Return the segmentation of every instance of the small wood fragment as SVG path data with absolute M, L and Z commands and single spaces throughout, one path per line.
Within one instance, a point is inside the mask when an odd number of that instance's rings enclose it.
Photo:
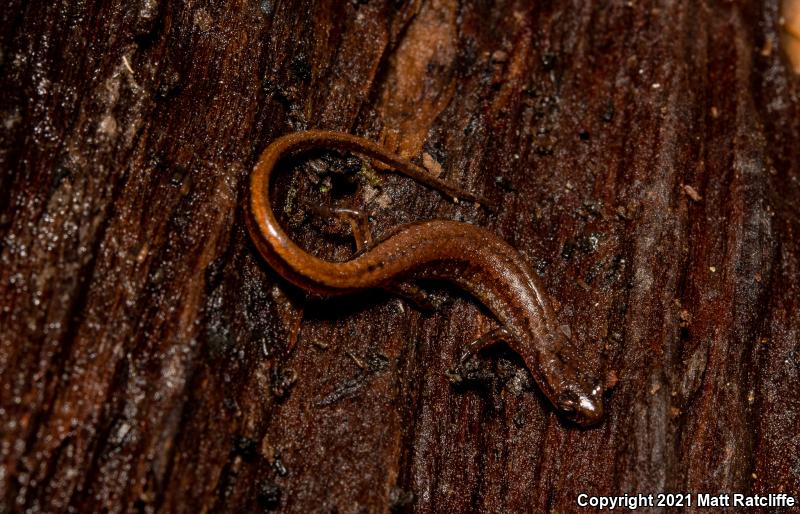
M 702 199 L 702 197 L 692 186 L 688 185 L 684 185 L 683 188 L 684 191 L 691 200 L 695 202 L 700 202 Z
M 441 176 L 443 172 L 443 169 L 440 163 L 433 158 L 428 152 L 423 153 L 422 159 L 423 165 L 428 172 L 437 177 Z

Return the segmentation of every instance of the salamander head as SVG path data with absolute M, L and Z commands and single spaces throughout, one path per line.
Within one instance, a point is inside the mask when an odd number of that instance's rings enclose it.
M 572 383 L 563 387 L 559 393 L 554 403 L 559 412 L 568 419 L 583 427 L 588 427 L 599 423 L 602 419 L 604 414 L 603 393 L 603 386 L 599 383 L 589 387 L 583 387 L 576 383 Z
M 541 352 L 538 369 L 542 389 L 560 415 L 583 427 L 595 425 L 602 420 L 604 413 L 604 402 L 605 384 L 594 379 L 587 370 L 583 369 L 583 362 L 578 358 L 573 346 L 567 338 L 563 338 L 554 344 L 555 352 Z

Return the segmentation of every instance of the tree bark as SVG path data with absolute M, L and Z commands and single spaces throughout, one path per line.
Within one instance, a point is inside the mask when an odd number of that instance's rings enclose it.
M 452 0 L 319 2 L 92 1 L 36 2 L 9 0 L 2 12 L 2 129 L 0 183 L 0 512 L 385 512 L 578 512 L 577 495 L 678 492 L 800 493 L 800 182 L 800 83 L 781 52 L 777 2 L 457 2 Z M 409 158 L 440 164 L 444 178 L 497 203 L 494 212 L 457 202 L 345 155 L 317 151 L 288 161 L 274 195 L 289 232 L 309 251 L 331 259 L 348 259 L 352 244 L 342 227 L 314 221 L 308 202 L 337 202 L 370 210 L 376 238 L 402 223 L 435 217 L 467 221 L 492 229 L 521 252 L 541 276 L 589 370 L 616 379 L 601 426 L 583 431 L 563 421 L 536 388 L 520 358 L 501 346 L 479 356 L 480 379 L 462 387 L 447 377 L 462 347 L 492 327 L 495 320 L 472 299 L 456 289 L 433 285 L 444 306 L 430 313 L 387 293 L 373 292 L 327 301 L 308 299 L 269 268 L 250 242 L 243 221 L 249 171 L 263 148 L 282 133 L 320 127 L 364 135 Z

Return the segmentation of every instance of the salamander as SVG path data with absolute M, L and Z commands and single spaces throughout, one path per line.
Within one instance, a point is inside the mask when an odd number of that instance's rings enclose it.
M 542 283 L 518 251 L 491 231 L 468 223 L 445 220 L 431 220 L 412 223 L 396 228 L 388 236 L 344 262 L 332 262 L 318 258 L 302 249 L 292 241 L 278 223 L 269 200 L 270 179 L 279 161 L 288 154 L 311 149 L 329 149 L 355 153 L 380 162 L 424 184 L 452 197 L 480 202 L 479 196 L 462 192 L 416 165 L 363 138 L 339 132 L 313 130 L 288 134 L 275 140 L 263 151 L 251 174 L 249 205 L 246 218 L 247 227 L 256 248 L 270 266 L 288 281 L 309 293 L 321 296 L 335 296 L 372 288 L 390 288 L 394 284 L 431 279 L 447 281 L 466 291 L 484 305 L 498 321 L 500 328 L 483 336 L 469 346 L 462 359 L 481 348 L 502 340 L 521 357 L 541 390 L 560 414 L 581 426 L 595 425 L 602 419 L 604 386 L 587 373 L 567 335 L 560 327 Z

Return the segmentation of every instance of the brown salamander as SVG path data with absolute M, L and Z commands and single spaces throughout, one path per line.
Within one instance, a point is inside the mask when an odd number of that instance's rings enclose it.
M 423 279 L 439 279 L 453 283 L 475 297 L 493 313 L 502 327 L 477 340 L 463 356 L 502 339 L 521 356 L 544 394 L 564 416 L 582 426 L 596 425 L 603 417 L 603 386 L 581 371 L 579 358 L 560 327 L 541 282 L 517 251 L 490 231 L 467 223 L 442 220 L 423 221 L 399 227 L 387 237 L 348 261 L 332 262 L 320 259 L 303 250 L 293 242 L 279 225 L 268 200 L 271 174 L 281 158 L 293 152 L 318 148 L 348 151 L 377 160 L 414 179 L 454 197 L 477 201 L 478 197 L 462 193 L 452 186 L 434 177 L 418 166 L 365 139 L 344 133 L 327 131 L 296 132 L 279 138 L 264 150 L 251 175 L 247 226 L 256 247 L 270 266 L 291 283 L 311 293 L 324 296 L 344 294 L 368 288 L 390 287 L 400 281 Z

